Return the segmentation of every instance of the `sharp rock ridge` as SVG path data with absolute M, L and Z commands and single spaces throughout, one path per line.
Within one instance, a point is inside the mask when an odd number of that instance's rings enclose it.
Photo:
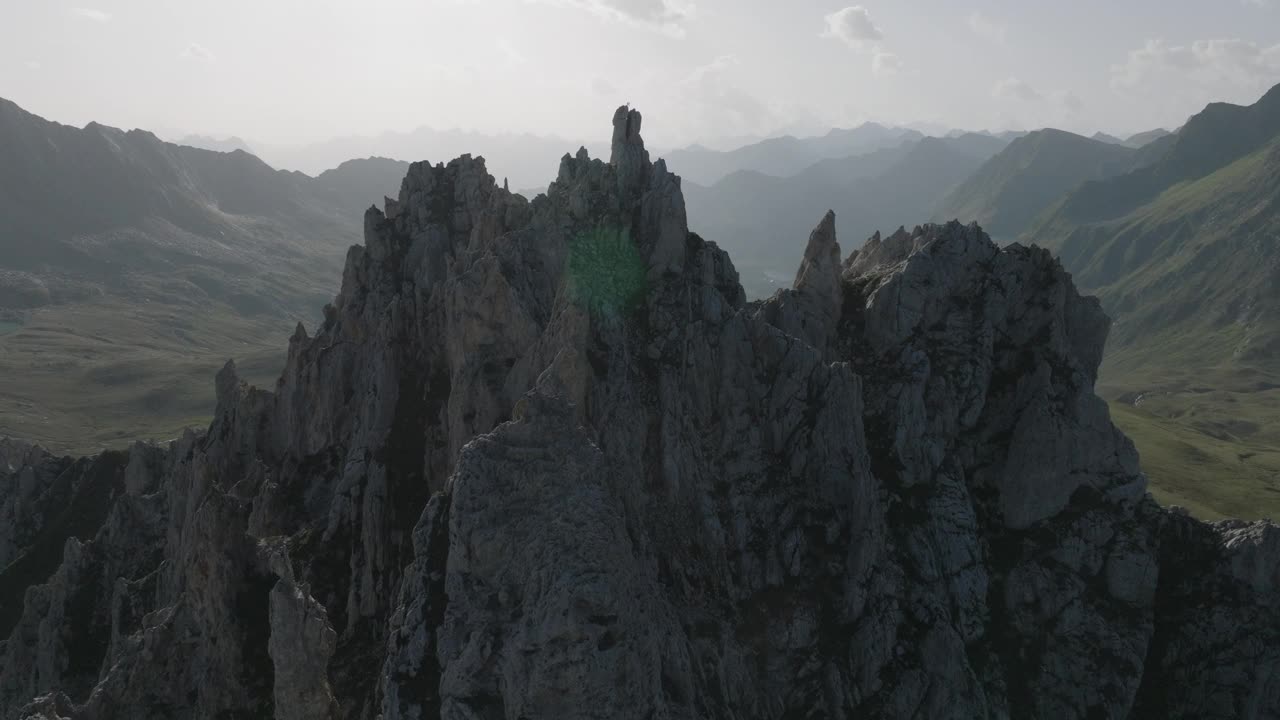
M 530 202 L 498 185 L 478 157 L 410 167 L 397 197 L 365 213 L 365 243 L 349 251 L 341 289 L 315 333 L 294 332 L 283 374 L 270 391 L 242 384 L 230 363 L 217 378 L 218 407 L 208 430 L 91 459 L 56 458 L 23 444 L 0 443 L 0 559 L 0 716 L 30 718 L 655 718 L 989 718 L 1266 717 L 1280 713 L 1280 530 L 1268 522 L 1203 524 L 1152 502 L 1132 449 L 1092 390 L 1109 321 L 1044 250 L 995 246 L 977 226 L 932 225 L 873 239 L 842 262 L 830 213 L 811 234 L 794 287 L 748 304 L 729 256 L 688 229 L 679 179 L 644 151 L 639 113 L 624 106 L 614 117 L 610 162 L 566 154 L 547 192 Z

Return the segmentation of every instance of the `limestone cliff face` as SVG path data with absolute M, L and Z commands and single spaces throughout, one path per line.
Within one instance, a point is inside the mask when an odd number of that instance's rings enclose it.
M 398 198 L 367 212 L 365 245 L 350 250 L 342 289 L 313 338 L 297 329 L 283 376 L 272 391 L 244 387 L 230 364 L 217 378 L 218 412 L 208 431 L 104 461 L 52 461 L 33 449 L 0 456 L 3 488 L 67 464 L 69 488 L 100 487 L 102 514 L 46 533 L 63 551 L 45 573 L 0 576 L 25 588 L 22 606 L 0 630 L 0 716 L 50 718 L 354 718 L 475 720 L 537 718 L 985 718 L 1270 717 L 1280 710 L 1280 530 L 1270 523 L 1206 525 L 1159 508 L 1147 495 L 1134 448 L 1113 426 L 1092 388 L 1109 322 L 1044 250 L 996 246 L 975 226 L 929 226 L 874 239 L 843 261 L 831 215 L 811 235 L 793 288 L 748 305 L 729 257 L 688 230 L 679 180 L 643 149 L 640 114 L 624 107 L 615 116 L 611 162 L 567 155 L 546 195 L 529 202 L 498 187 L 479 158 L 411 167 Z M 0 535 L 0 549 L 26 557 L 36 529 Z

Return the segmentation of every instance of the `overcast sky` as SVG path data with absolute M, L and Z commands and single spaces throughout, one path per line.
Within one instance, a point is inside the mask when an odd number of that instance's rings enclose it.
M 1211 100 L 1249 103 L 1280 78 L 1280 0 L 860 0 L 861 5 L 817 0 L 78 0 L 6 0 L 0 4 L 0 95 L 52 120 L 79 125 L 95 120 L 115 126 L 237 135 L 256 142 L 283 144 L 422 126 L 552 134 L 577 139 L 606 139 L 611 110 L 627 100 L 646 113 L 645 138 L 658 145 L 787 131 L 803 133 L 870 120 L 894 123 L 925 122 L 969 129 L 1054 126 L 1091 133 L 1099 128 L 1117 134 L 1177 124 Z

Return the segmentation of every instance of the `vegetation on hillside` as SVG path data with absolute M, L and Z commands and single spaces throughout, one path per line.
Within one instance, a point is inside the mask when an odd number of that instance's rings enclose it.
M 364 209 L 397 190 L 409 164 L 377 158 L 349 162 L 316 178 L 275 170 L 243 150 L 225 153 L 166 143 L 145 131 L 126 131 L 94 124 L 81 129 L 52 123 L 0 99 L 0 376 L 11 380 L 0 384 L 0 434 L 37 441 L 57 451 L 87 452 L 139 438 L 174 437 L 183 426 L 204 424 L 213 407 L 212 372 L 233 357 L 247 375 L 268 385 L 283 363 L 281 344 L 298 320 L 311 321 L 337 290 L 347 247 L 360 241 Z
M 1277 87 L 1250 108 L 1215 104 L 1190 120 L 1178 134 L 1154 141 L 1164 146 L 1163 155 L 1150 166 L 1115 178 L 1085 184 L 1065 197 L 1036 222 L 1023 239 L 1054 249 L 1082 289 L 1098 294 L 1114 321 L 1099 390 L 1112 401 L 1118 425 L 1135 439 L 1157 495 L 1186 506 L 1202 516 L 1280 517 L 1280 362 L 1280 91 Z

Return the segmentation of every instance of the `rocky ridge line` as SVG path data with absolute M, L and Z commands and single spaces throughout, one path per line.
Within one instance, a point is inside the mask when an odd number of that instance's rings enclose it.
M 51 718 L 758 718 L 1267 717 L 1280 711 L 1280 531 L 1271 522 L 1204 524 L 1158 507 L 1146 493 L 1133 445 L 1113 427 L 1093 387 L 1109 323 L 1094 299 L 1080 297 L 1055 259 L 1038 248 L 997 247 L 975 226 L 926 226 L 874 239 L 843 261 L 830 214 L 811 235 L 793 288 L 748 305 L 729 257 L 688 230 L 679 180 L 644 151 L 639 112 L 618 109 L 610 162 L 566 155 L 547 193 L 529 202 L 500 188 L 476 157 L 410 168 L 398 198 L 365 214 L 365 245 L 349 251 L 342 289 L 313 338 L 298 327 L 282 377 L 271 392 L 242 385 L 231 364 L 217 377 L 218 407 L 210 428 L 164 447 L 134 446 L 109 485 L 110 504 L 100 522 L 48 531 L 43 541 L 64 540 L 61 565 L 47 578 L 27 578 L 23 613 L 0 631 L 0 716 Z M 63 466 L 35 451 L 21 451 L 3 482 Z M 93 485 L 82 460 L 69 485 Z M 35 530 L 6 541 L 21 553 Z

